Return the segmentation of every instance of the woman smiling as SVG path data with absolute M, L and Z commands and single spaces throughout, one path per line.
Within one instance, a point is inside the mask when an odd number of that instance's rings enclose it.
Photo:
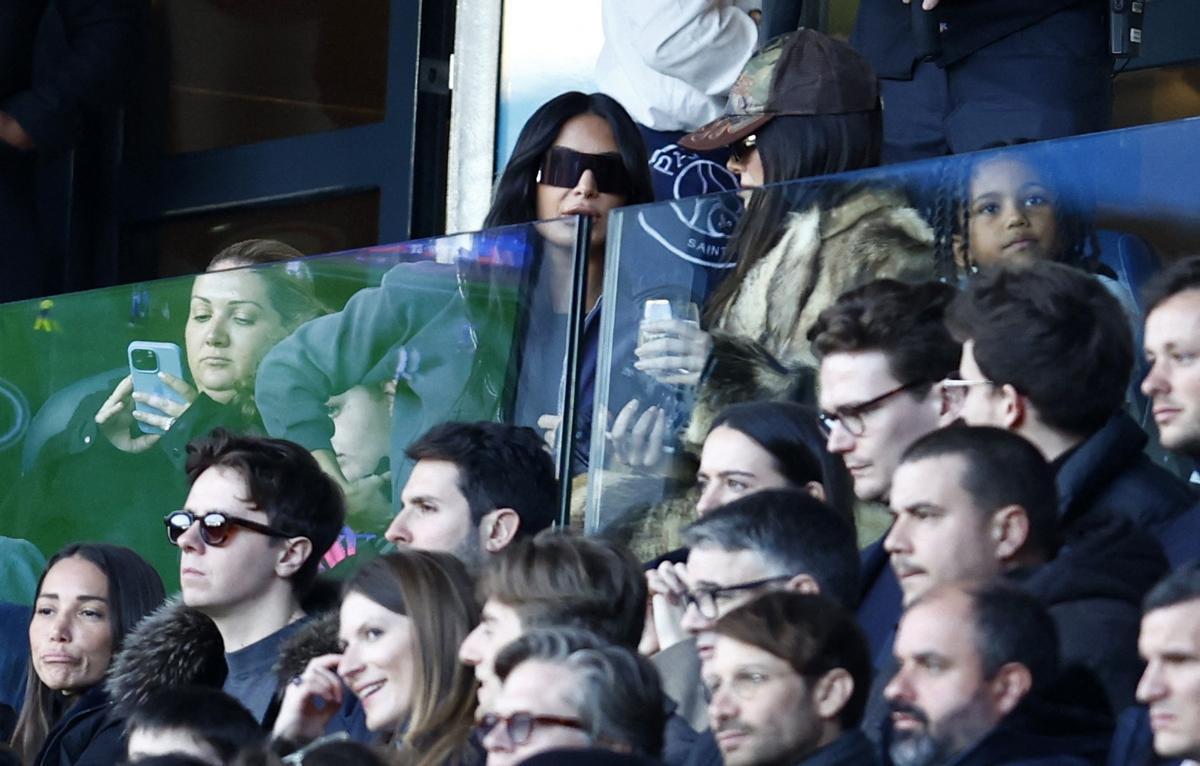
M 470 741 L 474 717 L 475 689 L 473 674 L 457 660 L 457 648 L 478 621 L 478 610 L 472 591 L 472 583 L 462 563 L 449 554 L 406 549 L 370 561 L 347 582 L 339 614 L 338 639 L 342 652 L 314 657 L 287 688 L 274 729 L 275 736 L 296 742 L 320 737 L 348 691 L 360 699 L 368 728 L 407 757 L 409 763 L 430 765 L 482 763 L 478 747 Z

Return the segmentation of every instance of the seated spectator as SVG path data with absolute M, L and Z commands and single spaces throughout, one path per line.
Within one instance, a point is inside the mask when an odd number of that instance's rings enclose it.
M 28 630 L 30 651 L 25 694 L 12 742 L 23 763 L 68 766 L 78 763 L 117 763 L 126 755 L 122 720 L 111 714 L 111 703 L 103 685 L 113 657 L 134 625 L 163 601 L 164 591 L 160 577 L 142 558 L 128 548 L 101 543 L 78 543 L 65 546 L 50 558 L 37 586 L 33 615 Z
M 917 439 L 956 417 L 957 399 L 939 382 L 957 368 L 961 349 L 944 326 L 944 312 L 956 291 L 941 283 L 907 284 L 891 280 L 877 280 L 844 294 L 818 318 L 809 335 L 819 361 L 819 399 L 829 452 L 840 456 L 852 477 L 856 496 L 863 501 L 887 502 L 893 473 L 905 449 Z M 863 596 L 857 612 L 879 667 L 884 660 L 898 616 L 899 590 L 881 545 L 873 545 L 864 552 Z
M 314 452 L 322 466 L 353 494 L 339 468 L 329 440 L 334 430 L 324 406 L 328 398 L 363 382 L 389 349 L 401 347 L 406 351 L 391 430 L 392 498 L 400 498 L 411 465 L 400 457 L 415 437 L 445 420 L 503 419 L 552 431 L 557 427 L 556 407 L 565 340 L 575 234 L 572 220 L 523 228 L 523 262 L 539 265 L 527 274 L 534 282 L 531 296 L 514 294 L 511 271 L 495 268 L 482 253 L 467 251 L 449 263 L 402 263 L 385 273 L 380 286 L 355 293 L 341 312 L 303 325 L 265 357 L 255 393 L 269 433 L 295 440 Z M 585 214 L 592 220 L 588 257 L 589 276 L 582 353 L 584 360 L 577 434 L 580 446 L 589 444 L 595 354 L 599 345 L 599 311 L 592 311 L 601 294 L 608 215 L 615 208 L 654 200 L 645 147 L 634 121 L 609 95 L 567 92 L 540 106 L 523 126 L 508 163 L 500 174 L 484 226 L 492 228 Z M 520 360 L 516 374 L 516 402 L 508 403 L 514 359 Z M 525 316 L 540 318 L 530 324 L 527 343 L 517 337 Z M 585 446 L 575 457 L 586 468 Z
M 137 763 L 151 756 L 178 753 L 191 755 L 212 766 L 221 766 L 233 760 L 242 748 L 263 746 L 267 735 L 257 721 L 242 705 L 228 695 L 217 690 L 197 687 L 176 687 L 152 696 L 144 705 L 136 709 L 126 723 L 128 762 Z
M 1059 551 L 1054 473 L 1037 448 L 1021 437 L 998 428 L 954 425 L 928 434 L 908 448 L 893 478 L 891 505 L 894 521 L 884 543 L 908 605 L 935 586 L 956 581 L 989 581 L 1003 576 L 1040 600 L 1057 626 L 1062 667 L 1083 666 L 1101 682 L 1111 711 L 1120 711 L 1132 702 L 1140 666 L 1135 657 L 1141 598 L 1168 568 L 1154 540 L 1124 517 L 1106 513 L 1079 525 Z
M 652 511 L 641 537 L 655 536 L 656 552 L 668 545 L 668 552 L 648 563 L 648 569 L 655 569 L 664 562 L 685 563 L 688 549 L 679 547 L 681 527 L 731 501 L 757 491 L 781 488 L 800 489 L 823 501 L 853 525 L 854 521 L 852 483 L 840 458 L 825 451 L 825 440 L 815 409 L 794 402 L 758 401 L 732 405 L 718 415 L 705 439 L 696 476 L 696 488 L 690 496 L 695 504 L 669 501 Z M 651 577 L 651 589 L 655 590 L 655 579 Z
M 556 521 L 557 486 L 553 461 L 540 437 L 532 429 L 489 422 L 472 423 L 446 423 L 436 426 L 407 448 L 406 454 L 415 464 L 401 494 L 403 507 L 387 528 L 386 537 L 392 544 L 453 553 L 472 571 L 478 571 L 485 557 L 500 551 L 517 539 L 532 536 Z
M 1009 262 L 1049 260 L 1073 266 L 1093 275 L 1121 303 L 1135 335 L 1139 334 L 1142 317 L 1130 286 L 1120 282 L 1102 261 L 1098 237 L 1091 220 L 1090 203 L 1079 190 L 1086 184 L 1060 165 L 1058 154 L 1036 146 L 948 160 L 935 207 L 935 252 L 942 274 L 968 277 L 983 269 Z
M 499 687 L 493 663 L 500 649 L 529 630 L 540 627 L 572 627 L 587 630 L 615 645 L 636 649 L 643 630 L 647 598 L 646 582 L 639 564 L 625 548 L 610 541 L 547 530 L 533 538 L 517 541 L 488 562 L 480 578 L 476 592 L 483 604 L 479 623 L 461 643 L 458 659 L 472 668 L 479 685 L 479 713 L 488 713 Z
M 390 434 L 396 387 L 396 379 L 388 377 L 372 378 L 332 397 L 325 403 L 334 429 L 330 441 L 339 469 L 356 491 L 354 497 L 347 497 L 348 515 L 357 528 L 372 531 L 385 527 L 393 517 L 390 477 Z M 391 374 L 380 371 L 380 375 Z
M 761 593 L 777 589 L 822 594 L 848 608 L 856 602 L 859 585 L 859 561 L 854 529 L 821 502 L 798 490 L 769 490 L 743 497 L 705 516 L 685 530 L 684 539 L 689 548 L 688 564 L 660 568 L 659 576 L 675 578 L 672 595 L 656 595 L 655 621 L 659 639 L 667 646 L 652 657 L 669 695 L 680 704 L 679 713 L 701 731 L 707 724 L 699 664 L 711 653 L 710 629 L 723 614 Z M 707 733 L 694 745 L 717 757 L 715 741 Z
M 1066 535 L 1091 513 L 1110 510 L 1127 516 L 1167 545 L 1164 529 L 1195 503 L 1190 487 L 1153 462 L 1142 452 L 1148 437 L 1121 409 L 1133 364 L 1132 335 L 1119 304 L 1106 289 L 1084 273 L 1061 264 L 1037 261 L 1006 266 L 979 274 L 952 305 L 946 321 L 963 345 L 959 381 L 950 384 L 963 389 L 961 416 L 970 424 L 1006 428 L 1030 440 L 1055 467 L 1059 502 L 1059 530 Z
M 1053 172 L 1054 155 L 1032 148 L 1017 148 L 947 161 L 938 208 L 940 213 L 934 222 L 939 259 L 956 264 L 959 274 L 970 275 L 982 269 L 1018 261 L 1051 260 L 1095 272 L 1100 265 L 1095 231 L 1082 209 L 1082 203 L 1061 186 L 1068 179 L 1065 171 Z
M 495 659 L 495 670 L 501 686 L 490 712 L 480 717 L 476 728 L 488 753 L 488 766 L 510 766 L 546 750 L 569 748 L 602 748 L 656 760 L 662 748 L 665 716 L 657 673 L 648 661 L 629 648 L 611 645 L 589 632 L 571 628 L 545 628 L 529 631 L 502 649 Z
M 273 668 L 280 645 L 302 627 L 306 615 L 300 603 L 316 577 L 321 558 L 341 530 L 345 514 L 342 493 L 306 450 L 286 440 L 235 436 L 218 428 L 210 437 L 189 444 L 188 476 L 192 486 L 183 509 L 168 514 L 164 520 L 169 541 L 180 548 L 180 577 L 183 602 L 212 619 L 222 635 L 228 668 L 224 689 L 268 727 L 273 723 L 267 712 L 278 689 Z
M 302 673 L 288 683 L 274 728 L 275 735 L 297 744 L 316 739 L 327 731 L 332 717 L 351 694 L 361 701 L 367 728 L 415 763 L 433 766 L 477 755 L 469 741 L 475 700 L 471 673 L 457 661 L 456 649 L 477 622 L 478 613 L 469 576 L 461 562 L 449 554 L 408 549 L 382 556 L 365 564 L 347 581 L 336 628 L 338 648 L 330 652 L 326 626 L 319 625 L 288 648 L 288 653 L 312 656 Z
M 1138 649 L 1146 666 L 1137 690 L 1138 701 L 1145 707 L 1128 710 L 1119 722 L 1108 764 L 1112 766 L 1175 766 L 1200 761 L 1200 681 L 1196 669 L 1200 656 L 1200 565 L 1194 562 L 1185 565 L 1158 584 L 1146 597 Z
M 874 166 L 878 161 L 881 126 L 876 77 L 865 60 L 846 45 L 806 28 L 777 39 L 749 61 L 730 98 L 729 113 L 680 142 L 691 149 L 732 145 L 730 164 L 749 200 L 726 249 L 726 259 L 738 265 L 706 303 L 703 331 L 688 322 L 670 321 L 649 328 L 656 337 L 637 348 L 637 369 L 676 381 L 682 368 L 700 385 L 686 441 L 695 445 L 708 430 L 710 417 L 736 401 L 781 398 L 790 392 L 808 400 L 813 362 L 807 335 L 818 316 L 840 293 L 878 275 L 911 280 L 932 278 L 932 231 L 904 196 L 895 190 L 836 181 L 762 189 L 763 185 Z
M 701 494 L 696 505 L 696 513 L 701 516 L 742 496 L 762 489 L 789 488 L 802 489 L 825 503 L 853 525 L 853 492 L 849 476 L 841 460 L 826 451 L 816 412 L 809 407 L 789 402 L 746 402 L 730 406 L 716 417 L 704 442 L 697 479 Z
M 714 625 L 712 650 L 702 669 L 708 693 L 710 722 L 726 766 L 768 766 L 772 764 L 796 764 L 800 766 L 869 766 L 878 762 L 872 744 L 858 729 L 870 685 L 871 662 L 866 641 L 849 611 L 824 598 L 808 594 L 772 592 L 760 596 L 722 616 Z
M 1141 391 L 1152 400 L 1154 418 L 1162 445 L 1194 462 L 1200 461 L 1200 376 L 1194 363 L 1200 351 L 1200 342 L 1195 331 L 1200 318 L 1200 257 L 1191 257 L 1180 261 L 1163 271 L 1147 290 L 1147 310 L 1144 339 L 1144 352 L 1151 369 L 1141 383 Z M 1200 538 L 1200 506 L 1193 505 L 1191 509 L 1178 515 L 1165 525 L 1159 537 L 1172 564 L 1177 565 L 1197 559 L 1197 542 Z
M 128 361 L 120 350 L 111 361 L 117 368 L 87 381 L 86 394 L 73 389 L 50 398 L 35 417 L 34 432 L 44 434 L 45 442 L 30 449 L 34 461 L 0 512 L 30 519 L 35 540 L 70 539 L 78 498 L 87 497 L 92 515 L 123 519 L 128 514 L 154 519 L 166 508 L 179 507 L 189 490 L 183 474 L 187 443 L 219 426 L 238 432 L 261 432 L 262 426 L 252 393 L 259 364 L 268 350 L 301 323 L 325 312 L 315 296 L 313 280 L 299 259 L 301 252 L 274 240 L 246 240 L 222 249 L 191 285 L 185 326 L 174 340 L 182 346 L 190 383 L 167 372 L 166 353 L 159 357 L 161 394 L 134 392 Z M 128 525 L 122 533 L 122 542 L 146 555 L 160 570 L 170 564 L 171 557 L 154 525 Z
M 892 710 L 889 729 L 885 735 L 886 751 L 893 766 L 1005 766 L 1009 764 L 1051 763 L 1061 766 L 1086 766 L 1097 761 L 1107 745 L 1105 730 L 1056 702 L 1051 689 L 1059 673 L 1058 642 L 1053 621 L 1034 597 L 1006 585 L 937 586 L 912 604 L 900 621 L 894 649 L 897 670 L 884 690 Z

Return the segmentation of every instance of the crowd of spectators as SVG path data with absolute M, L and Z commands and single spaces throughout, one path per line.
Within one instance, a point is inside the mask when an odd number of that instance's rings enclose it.
M 1102 271 L 1091 226 L 1045 165 L 1002 152 L 956 166 L 927 207 L 896 188 L 834 180 L 790 192 L 761 185 L 870 167 L 883 160 L 1037 139 L 1103 126 L 1093 81 L 1070 110 L 1059 87 L 1095 69 L 1095 50 L 1082 45 L 1020 102 L 1000 104 L 975 86 L 999 65 L 1020 73 L 1030 50 L 1095 20 L 1095 2 L 923 2 L 940 24 L 938 51 L 917 52 L 874 26 L 903 6 L 865 1 L 853 47 L 806 29 L 756 47 L 761 3 L 676 3 L 671 29 L 656 28 L 664 3 L 606 4 L 605 30 L 637 21 L 602 57 L 614 95 L 566 93 L 544 104 L 527 123 L 497 186 L 488 226 L 577 215 L 590 219 L 577 442 L 587 445 L 593 423 L 607 422 L 615 470 L 641 475 L 696 460 L 683 493 L 589 536 L 559 527 L 559 486 L 584 472 L 588 454 L 557 470 L 549 448 L 562 438 L 555 366 L 563 328 L 511 345 L 512 304 L 470 263 L 402 263 L 332 314 L 315 299 L 309 274 L 285 246 L 257 240 L 223 251 L 195 282 L 185 336 L 192 384 L 168 374 L 159 395 L 135 391 L 131 378 L 107 380 L 93 398 L 71 403 L 71 424 L 24 481 L 61 496 L 78 457 L 151 463 L 161 498 L 181 486 L 178 509 L 123 535 L 130 544 L 75 542 L 52 554 L 37 579 L 25 633 L 0 645 L 5 667 L 25 662 L 25 675 L 0 688 L 1 761 L 34 766 L 136 764 L 636 764 L 760 766 L 1196 766 L 1200 757 L 1200 502 L 1191 485 L 1147 456 L 1148 434 L 1128 412 L 1138 356 L 1158 442 L 1190 463 L 1200 454 L 1200 255 L 1171 264 L 1146 288 L 1140 316 L 1126 286 Z M 696 404 L 685 421 L 630 397 L 613 422 L 593 410 L 608 212 L 651 199 L 662 151 L 723 152 L 747 204 L 727 242 L 731 274 L 706 292 L 703 319 L 618 327 L 612 350 L 659 384 L 687 388 Z M 538 225 L 536 277 L 550 315 L 567 315 L 574 228 L 562 221 Z M 142 552 L 148 529 L 178 549 L 179 594 L 172 597 Z M 350 524 L 378 523 L 387 551 L 331 560 Z M 364 452 L 338 414 L 353 398 L 366 404 L 376 437 Z M 872 539 L 861 523 L 869 503 L 888 509 L 887 530 Z M 1007 123 L 1005 115 L 1041 109 L 1048 119 Z M 290 269 L 226 271 L 278 259 Z M 515 404 L 498 393 L 515 378 Z

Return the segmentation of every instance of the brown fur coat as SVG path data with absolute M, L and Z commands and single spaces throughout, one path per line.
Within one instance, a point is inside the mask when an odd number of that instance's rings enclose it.
M 699 447 L 714 416 L 727 405 L 740 401 L 785 398 L 810 387 L 816 362 L 806 336 L 820 313 L 843 293 L 881 276 L 916 282 L 934 277 L 933 230 L 900 192 L 888 189 L 863 189 L 829 210 L 814 208 L 789 214 L 780 241 L 747 272 L 730 303 L 712 325 L 713 351 L 707 374 L 698 389 L 696 406 L 684 440 L 688 447 Z

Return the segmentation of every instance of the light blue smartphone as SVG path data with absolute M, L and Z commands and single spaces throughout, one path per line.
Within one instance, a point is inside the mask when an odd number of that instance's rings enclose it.
M 186 380 L 183 370 L 182 352 L 177 344 L 166 342 L 134 341 L 128 345 L 127 352 L 129 366 L 134 392 L 162 397 L 186 405 L 185 398 L 159 378 L 158 372 L 165 372 L 181 380 Z M 167 414 L 143 402 L 135 402 L 135 411 L 158 415 Z M 165 430 L 142 421 L 137 421 L 140 430 L 147 434 L 163 434 Z

